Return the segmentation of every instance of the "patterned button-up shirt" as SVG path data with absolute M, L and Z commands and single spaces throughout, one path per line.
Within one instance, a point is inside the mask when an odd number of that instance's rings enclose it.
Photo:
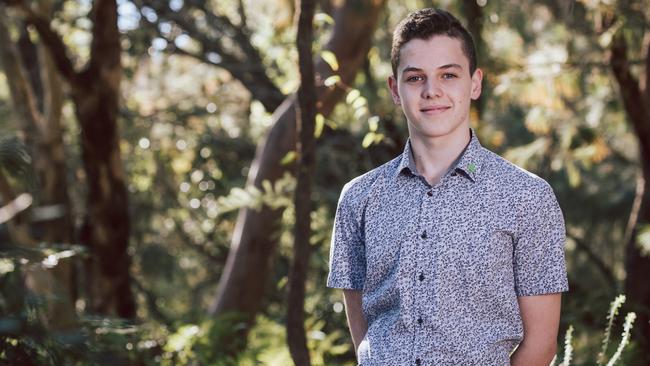
M 509 354 L 523 338 L 523 325 L 516 297 L 568 291 L 563 248 L 566 238 L 563 216 L 551 187 L 543 179 L 516 166 L 481 146 L 472 130 L 471 139 L 463 153 L 436 185 L 432 186 L 417 172 L 408 141 L 401 156 L 349 182 L 343 188 L 337 209 L 331 246 L 328 287 L 362 290 L 362 309 L 368 323 L 368 331 L 358 349 L 358 361 L 361 366 L 388 365 L 442 366 L 447 365 L 509 365 Z

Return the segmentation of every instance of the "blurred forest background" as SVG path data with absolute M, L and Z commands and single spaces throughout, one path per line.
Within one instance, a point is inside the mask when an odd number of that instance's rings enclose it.
M 292 364 L 355 365 L 340 292 L 325 287 L 332 222 L 339 192 L 345 182 L 401 153 L 407 134 L 404 118 L 391 101 L 385 81 L 391 71 L 389 56 L 392 29 L 409 11 L 432 5 L 455 13 L 474 34 L 485 78 L 483 97 L 473 106 L 472 123 L 484 145 L 552 183 L 568 223 L 566 251 L 571 291 L 564 296 L 557 363 L 580 365 L 606 364 L 619 353 L 621 365 L 649 365 L 650 348 L 650 8 L 649 1 L 601 0 L 444 0 L 431 2 L 415 0 L 271 0 L 2 0 L 0 10 L 0 365 L 288 365 Z M 316 98 L 315 110 L 306 107 L 310 98 L 296 98 L 302 75 L 309 75 L 309 62 L 296 46 L 298 9 L 313 5 L 313 55 L 316 86 L 303 85 L 300 95 Z M 315 136 L 313 155 L 296 150 L 296 120 L 302 121 L 304 146 Z M 312 43 L 308 10 L 302 19 L 303 45 Z M 312 200 L 293 200 L 296 192 Z

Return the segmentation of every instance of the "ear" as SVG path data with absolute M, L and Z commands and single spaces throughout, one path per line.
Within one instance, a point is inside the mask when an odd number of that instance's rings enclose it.
M 387 81 L 391 94 L 393 100 L 396 105 L 401 105 L 401 99 L 399 95 L 397 83 L 397 81 L 393 76 L 389 76 Z
M 483 74 L 481 69 L 477 68 L 472 76 L 471 94 L 470 95 L 472 100 L 475 100 L 479 98 L 481 94 L 482 88 L 482 82 Z

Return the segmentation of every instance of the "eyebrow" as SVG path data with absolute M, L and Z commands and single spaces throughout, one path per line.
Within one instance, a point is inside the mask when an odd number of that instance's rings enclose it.
M 453 68 L 462 70 L 463 69 L 461 65 L 454 63 L 450 63 L 452 64 L 446 64 L 439 67 L 437 68 L 444 70 Z M 415 67 L 409 66 L 402 70 L 402 74 L 404 74 L 408 72 L 419 72 L 424 71 L 420 68 Z

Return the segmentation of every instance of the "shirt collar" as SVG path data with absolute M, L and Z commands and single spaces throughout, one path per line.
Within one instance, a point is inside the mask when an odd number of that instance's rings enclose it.
M 404 170 L 408 170 L 412 174 L 418 174 L 413 155 L 410 141 L 410 137 L 406 143 L 396 172 L 396 176 L 403 172 Z
M 454 170 L 463 173 L 475 182 L 480 174 L 483 163 L 483 156 L 484 150 L 478 139 L 474 130 L 470 128 L 471 137 L 468 145 L 456 163 Z
M 458 159 L 453 164 L 449 171 L 455 171 L 466 176 L 475 182 L 481 170 L 483 149 L 475 133 L 474 129 L 470 128 L 470 141 Z M 396 172 L 395 177 L 406 170 L 415 175 L 419 174 L 416 167 L 411 145 L 409 139 L 407 141 L 398 166 Z

